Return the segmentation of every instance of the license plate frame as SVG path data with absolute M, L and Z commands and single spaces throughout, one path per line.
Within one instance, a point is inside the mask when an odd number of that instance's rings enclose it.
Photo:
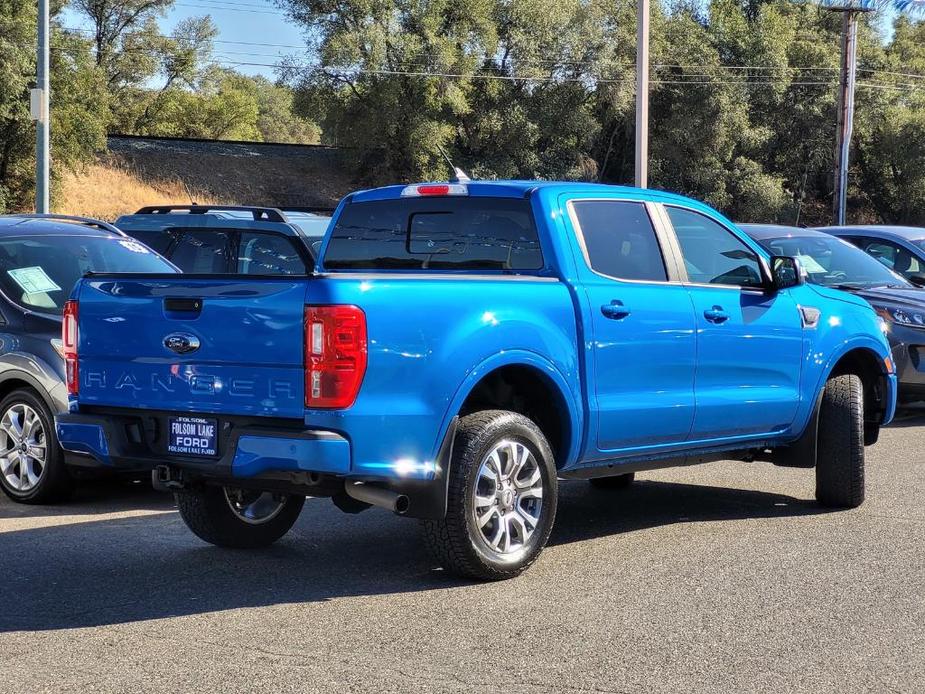
M 218 420 L 213 418 L 190 416 L 168 416 L 167 421 L 167 452 L 172 455 L 208 458 L 215 458 L 218 454 Z

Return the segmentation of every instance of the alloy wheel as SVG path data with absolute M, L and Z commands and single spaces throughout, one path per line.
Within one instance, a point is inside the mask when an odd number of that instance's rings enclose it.
M 0 473 L 10 489 L 18 493 L 27 493 L 39 484 L 45 471 L 47 456 L 47 442 L 45 428 L 37 411 L 28 404 L 19 402 L 12 405 L 0 417 Z
M 513 554 L 523 549 L 540 524 L 543 502 L 543 479 L 539 464 L 529 448 L 519 441 L 503 440 L 494 446 L 481 462 L 474 490 L 473 510 L 475 523 L 484 542 L 494 552 L 505 555 Z
M 287 502 L 287 496 L 266 491 L 248 490 L 231 487 L 224 487 L 224 496 L 229 507 L 238 518 L 247 523 L 257 525 L 268 522 L 279 514 Z

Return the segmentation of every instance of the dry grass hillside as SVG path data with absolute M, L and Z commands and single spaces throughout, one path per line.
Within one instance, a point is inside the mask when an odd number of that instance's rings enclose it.
M 344 166 L 344 152 L 335 147 L 246 142 L 208 141 L 111 135 L 108 139 L 108 154 L 102 162 L 116 164 L 138 173 L 142 180 L 181 180 L 197 194 L 203 193 L 214 198 L 230 199 L 239 204 L 289 208 L 294 207 L 334 207 L 342 196 L 358 187 Z
M 178 179 L 161 181 L 150 179 L 142 180 L 136 173 L 115 164 L 100 163 L 87 166 L 78 173 L 67 172 L 60 183 L 60 192 L 55 198 L 54 211 L 58 213 L 88 216 L 111 221 L 123 214 L 131 213 L 146 205 L 190 202 L 190 198 L 201 204 L 233 203 L 233 200 L 220 200 L 197 191 L 191 191 Z

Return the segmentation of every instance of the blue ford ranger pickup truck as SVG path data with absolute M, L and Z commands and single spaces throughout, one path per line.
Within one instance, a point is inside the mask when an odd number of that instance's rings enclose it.
M 348 195 L 336 210 L 311 276 L 88 275 L 76 287 L 66 309 L 63 335 L 71 409 L 56 420 L 63 448 L 105 466 L 152 467 L 160 484 L 173 489 L 184 522 L 203 540 L 220 546 L 255 547 L 272 543 L 292 528 L 307 496 L 328 496 L 345 512 L 377 506 L 423 521 L 426 543 L 443 566 L 454 573 L 485 579 L 513 577 L 537 559 L 554 525 L 558 479 L 592 479 L 602 486 L 624 486 L 636 471 L 722 459 L 762 460 L 816 470 L 816 498 L 827 507 L 855 507 L 864 499 L 864 451 L 894 414 L 896 381 L 881 323 L 868 303 L 845 292 L 805 283 L 797 259 L 771 256 L 721 215 L 696 201 L 665 193 L 580 183 L 460 182 L 387 187 Z

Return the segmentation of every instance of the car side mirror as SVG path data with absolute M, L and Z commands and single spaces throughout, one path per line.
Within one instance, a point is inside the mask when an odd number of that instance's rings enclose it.
M 770 263 L 771 267 L 771 288 L 774 292 L 800 285 L 805 282 L 805 277 L 803 271 L 797 258 L 786 256 L 772 256 Z
M 907 277 L 906 279 L 911 283 L 917 287 L 925 287 L 925 275 L 918 274 L 914 274 Z

